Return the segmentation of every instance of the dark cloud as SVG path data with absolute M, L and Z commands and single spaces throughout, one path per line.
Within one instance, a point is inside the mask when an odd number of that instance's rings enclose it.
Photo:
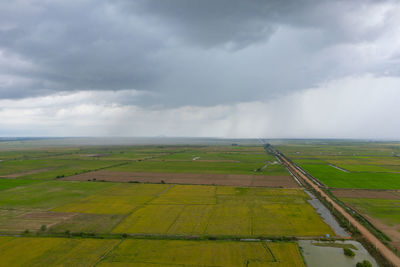
M 385 34 L 396 32 L 398 10 L 391 1 L 277 1 L 251 0 L 247 1 L 231 0 L 167 0 L 109 1 L 105 0 L 65 1 L 31 1 L 18 0 L 0 2 L 0 98 L 21 98 L 64 91 L 97 90 L 120 90 L 133 89 L 150 93 L 141 98 L 141 105 L 181 106 L 186 105 L 206 105 L 270 99 L 284 93 L 312 87 L 327 80 L 349 75 L 367 72 L 385 73 L 398 69 L 397 60 L 391 60 L 391 53 L 398 54 L 393 47 L 384 47 L 386 52 L 379 55 L 381 43 L 386 41 Z

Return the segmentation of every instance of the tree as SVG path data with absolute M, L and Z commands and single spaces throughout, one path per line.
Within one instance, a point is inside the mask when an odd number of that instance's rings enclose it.
M 356 265 L 356 267 L 372 267 L 372 264 L 367 260 L 362 261 L 364 262 L 358 262 Z
M 355 256 L 355 254 L 351 249 L 347 248 L 343 248 L 344 253 L 346 256 L 353 257 Z

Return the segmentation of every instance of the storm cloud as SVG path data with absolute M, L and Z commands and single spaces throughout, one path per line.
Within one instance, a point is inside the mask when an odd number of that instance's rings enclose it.
M 232 0 L 139 0 L 135 1 L 119 0 L 58 0 L 18 0 L 0 2 L 0 108 L 1 120 L 2 134 L 31 135 L 29 120 L 17 113 L 19 109 L 11 106 L 25 103 L 40 120 L 61 124 L 70 123 L 76 125 L 64 135 L 84 135 L 99 133 L 106 135 L 115 135 L 112 130 L 124 124 L 128 135 L 157 135 L 154 125 L 158 125 L 158 132 L 169 135 L 234 136 L 264 135 L 285 136 L 290 129 L 282 127 L 282 120 L 291 121 L 299 111 L 289 111 L 296 107 L 305 112 L 305 107 L 300 102 L 315 88 L 344 95 L 348 92 L 350 100 L 358 104 L 355 92 L 382 92 L 381 106 L 371 105 L 386 114 L 391 114 L 392 105 L 385 105 L 383 99 L 391 99 L 396 91 L 392 91 L 400 72 L 400 3 L 396 1 L 327 1 L 305 0 L 301 1 L 255 0 L 244 1 Z M 247 119 L 259 121 L 264 126 L 250 132 L 233 130 L 247 123 L 233 115 L 241 107 L 247 108 L 241 111 Z M 85 121 L 75 124 L 74 116 L 53 116 L 69 109 L 80 114 L 92 128 L 84 127 Z M 313 116 L 308 115 L 301 118 L 304 129 L 297 130 L 298 135 L 307 136 Z M 198 128 L 210 122 L 206 119 L 198 120 L 199 116 L 217 121 L 215 130 L 208 132 Z M 341 114 L 340 107 L 329 111 L 318 105 L 326 116 Z M 99 109 L 101 120 L 94 120 L 89 107 Z M 377 133 L 377 137 L 393 136 L 392 130 Z M 346 132 L 337 128 L 331 135 L 346 136 Z M 171 123 L 161 123 L 157 119 L 168 114 L 176 114 L 163 120 Z M 362 88 L 348 88 L 349 79 Z M 141 131 L 132 131 L 126 124 L 127 120 L 133 125 Z M 329 136 L 328 132 L 314 130 L 322 137 Z M 349 137 L 357 137 L 361 132 L 348 132 Z M 49 135 L 44 125 L 44 130 L 34 135 Z M 66 99 L 76 99 L 77 103 L 65 103 Z M 279 104 L 285 107 L 278 117 Z M 51 110 L 52 115 L 37 110 Z M 106 120 L 114 121 L 116 125 L 111 125 Z M 236 124 L 234 128 L 222 125 Z M 53 135 L 63 135 L 56 130 Z M 115 110 L 123 110 L 123 116 Z M 323 100 L 313 98 L 317 103 Z M 147 118 L 141 125 L 141 118 Z

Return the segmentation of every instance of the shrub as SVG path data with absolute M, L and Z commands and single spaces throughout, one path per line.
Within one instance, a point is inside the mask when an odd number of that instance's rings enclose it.
M 29 234 L 29 230 L 27 228 L 24 232 L 24 234 Z
M 344 253 L 346 256 L 353 257 L 355 256 L 355 254 L 351 249 L 347 248 L 343 248 Z
M 372 264 L 367 260 L 362 261 L 364 262 L 358 262 L 356 265 L 356 267 L 372 267 Z
M 47 227 L 46 225 L 42 225 L 40 228 L 41 231 L 46 231 Z

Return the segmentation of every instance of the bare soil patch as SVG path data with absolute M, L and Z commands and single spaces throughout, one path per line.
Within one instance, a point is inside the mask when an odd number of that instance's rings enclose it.
M 370 198 L 389 199 L 399 199 L 400 201 L 400 191 L 396 190 L 377 190 L 355 189 L 333 189 L 332 191 L 335 196 L 341 198 L 341 197 L 348 198 Z
M 217 174 L 202 174 L 180 173 L 167 173 L 145 172 L 120 172 L 101 170 L 63 178 L 61 180 L 83 181 L 94 180 L 99 181 L 103 180 L 113 182 L 138 182 L 161 183 L 163 180 L 165 183 L 188 184 L 218 185 L 241 186 L 279 187 L 286 188 L 297 188 L 299 187 L 292 177 L 288 176 L 273 176 L 251 175 Z
M 26 212 L 19 212 L 20 214 L 13 211 L 7 212 L 5 209 L 2 214 L 6 217 L 0 221 L 0 232 L 6 232 L 19 233 L 27 229 L 30 231 L 38 231 L 42 225 L 46 225 L 46 227 L 50 227 L 61 222 L 70 218 L 76 215 L 75 213 L 65 213 L 44 211 Z

